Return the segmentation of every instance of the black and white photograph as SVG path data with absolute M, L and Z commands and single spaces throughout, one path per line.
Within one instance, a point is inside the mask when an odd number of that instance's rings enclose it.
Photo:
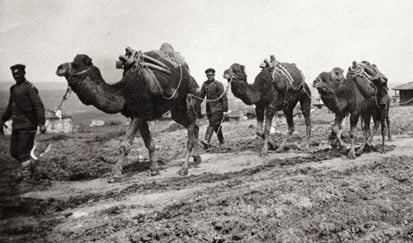
M 413 242 L 413 0 L 244 0 L 35 0 L 0 0 L 0 242 L 215 242 L 266 242 L 289 243 L 314 242 Z

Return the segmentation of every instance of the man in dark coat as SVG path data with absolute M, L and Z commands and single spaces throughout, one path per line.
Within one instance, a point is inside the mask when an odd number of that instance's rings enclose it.
M 222 83 L 216 80 L 215 79 L 215 70 L 212 68 L 208 68 L 205 72 L 208 80 L 204 82 L 201 88 L 201 96 L 204 100 L 205 96 L 207 98 L 206 105 L 206 111 L 209 122 L 209 125 L 206 132 L 204 141 L 201 140 L 205 147 L 209 147 L 210 141 L 214 131 L 216 132 L 220 145 L 224 144 L 224 140 L 221 123 L 222 123 L 224 116 L 224 112 L 228 112 L 228 101 L 226 92 Z
M 23 173 L 27 174 L 31 164 L 30 156 L 30 152 L 33 147 L 35 137 L 38 125 L 42 133 L 46 132 L 45 119 L 45 111 L 44 106 L 39 96 L 38 91 L 33 84 L 26 80 L 25 75 L 25 66 L 21 64 L 17 64 L 10 67 L 14 78 L 17 83 L 10 88 L 10 96 L 7 108 L 0 120 L 0 125 L 2 129 L 5 122 L 11 118 L 12 120 L 12 130 L 10 148 L 10 155 L 22 165 Z

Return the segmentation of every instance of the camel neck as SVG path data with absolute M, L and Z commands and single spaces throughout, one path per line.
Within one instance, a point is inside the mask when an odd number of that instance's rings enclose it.
M 114 85 L 110 85 L 106 83 L 103 79 L 99 80 L 94 80 L 89 76 L 88 76 L 82 80 L 78 80 L 74 78 L 68 83 L 72 89 L 77 95 L 82 102 L 87 105 L 92 105 L 103 112 L 112 114 L 120 112 L 122 110 L 125 103 L 125 99 L 122 95 L 122 90 Z
M 241 99 L 245 104 L 250 105 L 259 103 L 261 99 L 261 96 L 258 90 L 253 84 L 249 84 L 245 81 L 233 81 L 231 85 L 231 89 L 232 91 L 236 97 Z

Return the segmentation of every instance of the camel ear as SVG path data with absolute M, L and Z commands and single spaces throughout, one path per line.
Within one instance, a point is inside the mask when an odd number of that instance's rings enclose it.
M 336 67 L 338 68 L 334 68 L 333 71 L 336 75 L 342 75 L 344 72 L 344 70 L 340 68 Z
M 242 71 L 245 72 L 245 66 L 244 65 L 240 65 Z
M 343 77 L 344 70 L 340 68 L 337 67 L 332 70 L 332 75 L 331 75 L 333 80 L 338 81 L 340 81 L 340 83 L 343 79 L 344 81 L 344 75 Z
M 87 56 L 86 61 L 85 59 L 85 63 L 88 67 L 89 66 L 93 65 L 92 60 L 93 59 Z
M 73 61 L 75 63 L 81 64 L 89 66 L 92 65 L 92 59 L 88 56 L 84 54 L 80 54 L 76 55 Z
M 357 67 L 357 62 L 355 61 L 353 61 L 352 64 L 353 67 Z
M 272 63 L 276 61 L 275 57 L 273 56 L 275 55 L 271 55 L 270 58 L 270 62 Z

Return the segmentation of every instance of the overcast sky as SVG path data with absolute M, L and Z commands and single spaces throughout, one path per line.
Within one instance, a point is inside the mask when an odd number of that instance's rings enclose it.
M 168 42 L 185 57 L 195 78 L 200 84 L 205 80 L 204 71 L 207 67 L 213 67 L 218 71 L 217 79 L 222 80 L 222 72 L 234 62 L 245 64 L 250 83 L 259 71 L 258 63 L 273 53 L 279 61 L 296 63 L 305 75 L 307 83 L 311 83 L 321 71 L 326 71 L 338 66 L 346 69 L 353 60 L 367 60 L 377 64 L 379 68 L 389 79 L 390 84 L 413 81 L 413 0 L 393 0 L 346 1 L 314 0 L 291 1 L 281 0 L 262 1 L 212 0 L 208 1 L 198 0 L 118 0 L 57 1 L 53 0 L 0 0 L 0 81 L 12 81 L 9 66 L 16 63 L 26 64 L 27 78 L 35 83 L 43 81 L 59 81 L 63 84 L 63 79 L 55 75 L 56 68 L 59 64 L 73 60 L 74 56 L 81 53 L 89 55 L 101 70 L 105 79 L 109 82 L 120 80 L 121 72 L 113 67 L 118 56 L 123 53 L 126 46 L 145 51 L 159 48 L 163 42 Z

